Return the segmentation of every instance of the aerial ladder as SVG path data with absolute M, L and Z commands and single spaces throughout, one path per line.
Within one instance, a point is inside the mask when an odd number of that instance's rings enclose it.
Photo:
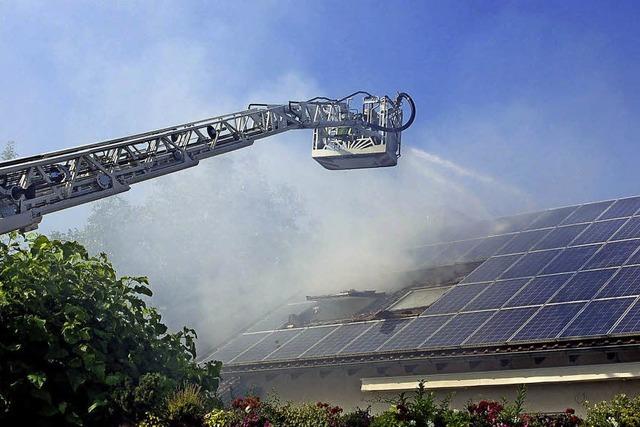
M 401 133 L 413 123 L 415 116 L 415 104 L 409 95 L 400 92 L 396 98 L 374 96 L 366 92 L 357 92 L 341 99 L 319 97 L 304 101 L 292 101 L 283 105 L 253 104 L 243 111 L 130 136 L 37 155 L 0 162 L 0 234 L 15 230 L 28 231 L 37 228 L 43 215 L 128 191 L 133 184 L 195 166 L 203 159 L 250 146 L 257 140 L 295 129 L 313 129 L 312 157 L 327 169 L 338 170 L 395 166 L 400 155 Z M 356 110 L 349 108 L 355 96 L 362 99 L 362 109 Z M 410 109 L 410 117 L 403 122 L 403 104 L 406 100 Z

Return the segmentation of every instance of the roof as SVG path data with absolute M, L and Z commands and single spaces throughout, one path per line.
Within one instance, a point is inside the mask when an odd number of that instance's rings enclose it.
M 441 238 L 450 240 L 413 249 L 415 274 L 427 279 L 436 277 L 433 273 L 449 265 L 450 288 L 425 309 L 405 316 L 353 316 L 351 321 L 345 320 L 256 332 L 247 332 L 236 337 L 207 358 L 222 360 L 229 370 L 255 370 L 296 366 L 333 365 L 365 360 L 392 360 L 464 354 L 531 351 L 538 348 L 603 347 L 614 345 L 636 345 L 640 330 L 640 197 L 631 197 L 517 215 L 451 229 Z M 407 291 L 394 295 L 396 300 L 382 299 L 387 307 L 395 304 Z M 442 280 L 433 280 L 433 286 L 442 286 Z

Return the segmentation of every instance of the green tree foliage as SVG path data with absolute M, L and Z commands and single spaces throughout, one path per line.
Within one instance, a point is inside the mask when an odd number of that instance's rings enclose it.
M 18 154 L 15 148 L 15 142 L 13 141 L 8 141 L 4 146 L 2 150 L 0 150 L 0 161 L 5 160 L 10 160 L 18 157 Z
M 195 362 L 195 331 L 186 328 L 176 333 L 168 333 L 157 310 L 146 305 L 144 298 L 152 295 L 145 277 L 118 277 L 105 255 L 93 257 L 78 243 L 50 240 L 44 236 L 32 235 L 25 237 L 14 234 L 0 242 L 0 425 L 116 425 L 124 421 L 135 421 L 144 412 L 150 412 L 152 402 L 164 402 L 163 396 L 177 384 L 197 383 L 207 397 L 217 389 L 220 363 L 210 363 L 198 366 Z

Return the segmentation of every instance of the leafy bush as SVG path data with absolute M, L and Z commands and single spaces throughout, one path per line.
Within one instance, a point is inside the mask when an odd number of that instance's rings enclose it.
M 236 412 L 222 409 L 215 409 L 205 415 L 204 420 L 205 426 L 210 427 L 229 427 L 237 425 L 241 420 Z
M 280 416 L 275 410 L 275 407 L 269 407 L 270 411 L 265 411 L 265 407 L 259 397 L 251 396 L 248 397 L 235 399 L 232 403 L 232 408 L 236 413 L 241 422 L 241 427 L 260 427 L 267 426 L 270 424 L 270 420 Z M 270 419 L 268 415 L 273 415 Z
M 426 390 L 424 382 L 420 382 L 417 390 L 412 398 L 407 397 L 404 393 L 400 394 L 398 400 L 392 405 L 390 409 L 375 417 L 371 425 L 374 427 L 394 427 L 415 426 L 419 427 L 426 426 L 432 427 L 449 426 L 469 426 L 471 418 L 468 413 L 449 408 L 450 398 L 446 398 L 437 404 L 435 393 Z
M 133 409 L 137 415 L 146 414 L 153 414 L 157 416 L 163 415 L 162 410 L 168 395 L 176 388 L 176 382 L 159 373 L 155 372 L 140 376 L 139 384 L 135 388 L 133 394 Z
M 371 413 L 370 408 L 362 409 L 358 408 L 352 412 L 348 412 L 343 415 L 342 421 L 345 426 L 354 427 L 370 427 L 373 421 L 373 417 Z
M 587 409 L 586 423 L 593 426 L 634 427 L 640 426 L 640 396 L 630 397 L 624 394 L 620 394 L 615 396 L 612 400 L 593 404 L 589 402 L 584 402 Z
M 196 385 L 190 384 L 176 391 L 167 401 L 167 418 L 171 427 L 178 427 L 201 426 L 206 412 L 206 405 L 204 397 L 202 396 L 200 387 Z
M 121 422 L 138 420 L 162 401 L 162 397 L 174 384 L 192 383 L 201 385 L 205 397 L 213 394 L 217 388 L 220 363 L 208 363 L 199 367 L 195 362 L 195 331 L 186 328 L 176 333 L 168 333 L 157 310 L 147 306 L 142 297 L 152 295 L 145 277 L 118 277 L 105 256 L 91 257 L 81 245 L 73 242 L 62 242 L 35 235 L 23 236 L 13 234 L 0 242 L 0 425 L 116 425 Z
M 568 408 L 563 413 L 557 414 L 542 414 L 524 415 L 523 418 L 526 427 L 572 427 L 581 425 L 583 421 L 575 415 L 575 410 Z
M 319 402 L 314 405 L 309 403 L 298 405 L 287 404 L 280 409 L 280 425 L 288 427 L 342 427 L 341 418 L 342 408 L 335 406 L 331 406 L 326 403 Z
M 204 420 L 205 425 L 209 427 L 323 427 L 369 427 L 373 417 L 368 409 L 364 410 L 360 409 L 350 413 L 344 414 L 342 408 L 321 402 L 314 404 L 308 403 L 296 404 L 289 402 L 282 404 L 275 397 L 265 402 L 254 396 L 235 399 L 228 410 L 216 409 L 205 415 Z

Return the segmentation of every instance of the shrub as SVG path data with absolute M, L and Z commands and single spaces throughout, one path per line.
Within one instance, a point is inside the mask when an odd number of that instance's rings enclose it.
M 223 409 L 215 409 L 205 415 L 204 420 L 205 426 L 210 427 L 232 427 L 236 425 L 240 422 L 240 419 L 236 413 L 232 411 L 228 411 Z
M 469 404 L 468 409 L 471 419 L 470 421 L 472 426 L 483 427 L 495 426 L 508 427 L 574 427 L 581 424 L 582 420 L 575 415 L 575 411 L 569 407 L 564 413 L 558 414 L 526 414 L 524 411 L 524 404 L 526 396 L 526 387 L 523 385 L 519 387 L 517 395 L 513 402 L 508 402 L 504 400 L 501 402 L 484 400 L 474 404 Z
M 169 333 L 156 309 L 148 307 L 143 297 L 152 295 L 146 277 L 118 277 L 104 254 L 93 258 L 79 243 L 48 240 L 45 236 L 12 234 L 0 242 L 0 425 L 116 425 L 120 422 L 135 421 L 159 402 L 166 384 L 187 382 L 201 385 L 206 395 L 213 395 L 217 387 L 220 363 L 210 363 L 200 366 L 195 363 L 195 331 L 186 328 L 176 333 Z M 159 376 L 144 376 L 155 373 Z
M 575 415 L 575 411 L 571 408 L 567 408 L 564 413 L 556 414 L 542 414 L 524 415 L 523 418 L 527 427 L 573 427 L 581 425 L 583 422 L 580 418 Z
M 585 405 L 587 409 L 586 424 L 592 426 L 606 426 L 635 427 L 640 426 L 640 395 L 632 398 L 624 394 L 620 394 L 615 396 L 612 400 L 593 404 L 585 401 Z
M 372 425 L 373 417 L 371 413 L 370 407 L 364 409 L 356 408 L 356 410 L 349 412 L 345 413 L 342 418 L 342 421 L 345 426 L 352 427 L 369 427 Z
M 189 384 L 178 390 L 167 400 L 167 418 L 171 427 L 197 427 L 203 425 L 203 420 L 206 412 L 205 399 L 201 393 L 201 389 L 198 385 Z
M 280 411 L 279 425 L 290 427 L 338 427 L 342 426 L 341 419 L 342 408 L 336 406 L 332 406 L 326 403 L 319 402 L 315 404 L 306 403 L 299 405 L 294 405 L 290 403 L 283 406 Z
M 244 398 L 238 398 L 233 401 L 231 406 L 236 413 L 240 421 L 239 426 L 246 427 L 260 427 L 269 426 L 271 422 L 264 410 L 265 407 L 259 397 L 251 396 Z M 275 407 L 270 409 L 269 413 L 273 414 Z
M 474 426 L 481 427 L 489 427 L 495 425 L 500 421 L 502 412 L 504 408 L 502 404 L 496 401 L 482 400 L 476 404 L 470 404 L 468 407 L 468 411 L 471 417 L 471 421 Z
M 147 413 L 139 423 L 138 421 L 137 427 L 167 427 L 166 421 L 159 416 Z
M 168 378 L 160 373 L 155 372 L 145 374 L 140 377 L 139 383 L 135 388 L 133 394 L 133 406 L 136 415 L 141 414 L 152 414 L 158 416 L 162 416 L 165 402 L 171 391 L 175 389 L 176 385 L 175 381 Z
M 417 389 L 412 398 L 407 397 L 404 393 L 400 394 L 398 400 L 386 411 L 375 417 L 371 425 L 374 427 L 394 427 L 415 426 L 419 427 L 426 426 L 434 427 L 449 426 L 455 427 L 462 426 L 469 426 L 471 418 L 468 413 L 455 410 L 449 407 L 450 401 L 450 396 L 446 398 L 439 403 L 436 402 L 436 396 L 434 392 L 427 391 L 424 382 L 420 382 Z

